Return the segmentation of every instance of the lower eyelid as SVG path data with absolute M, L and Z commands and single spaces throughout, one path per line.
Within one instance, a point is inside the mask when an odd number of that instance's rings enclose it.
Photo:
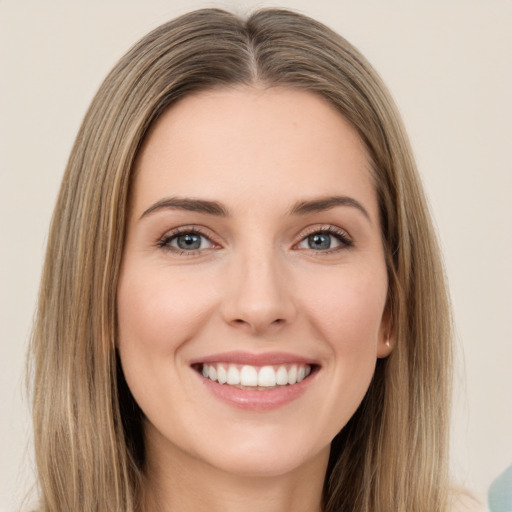
M 354 245 L 353 241 L 349 235 L 343 230 L 334 229 L 332 226 L 324 226 L 326 227 L 319 226 L 312 229 L 302 235 L 300 241 L 294 246 L 297 246 L 307 241 L 308 237 L 317 234 L 324 234 L 332 237 L 339 243 L 338 247 L 327 249 L 323 251 L 319 250 L 316 252 L 327 252 L 330 250 L 335 250 L 339 249 L 348 248 Z
M 176 249 L 185 251 L 187 250 L 170 244 L 172 244 L 172 242 L 176 241 L 176 244 L 179 237 L 183 236 L 188 233 L 182 233 L 184 234 L 180 234 L 174 235 L 170 237 L 168 243 L 172 246 L 170 247 L 176 247 Z M 201 239 L 201 246 L 204 245 L 202 241 L 206 241 L 206 244 L 210 246 L 214 245 L 212 241 L 207 237 L 203 235 L 194 233 L 196 235 Z M 189 252 L 193 252 L 196 250 L 203 250 L 212 247 L 201 247 L 197 249 L 190 249 Z
M 168 232 L 155 243 L 159 248 L 168 250 L 172 252 L 191 255 L 195 253 L 219 247 L 221 247 L 213 238 L 196 227 L 186 227 L 177 229 L 173 232 Z M 307 243 L 307 238 L 315 234 L 324 234 L 333 238 L 338 244 L 334 247 L 330 247 L 326 249 L 313 249 L 309 247 L 304 247 L 300 248 L 320 253 L 334 252 L 352 247 L 354 244 L 349 235 L 343 230 L 338 231 L 331 226 L 322 227 L 320 226 L 303 234 L 299 242 L 294 245 L 295 249 L 304 243 Z M 201 247 L 197 249 L 184 249 L 170 244 L 180 236 L 188 234 L 192 234 L 200 236 L 205 242 L 206 247 Z
M 194 227 L 187 227 L 185 228 L 180 228 L 174 231 L 168 232 L 163 236 L 157 240 L 156 245 L 160 248 L 175 252 L 180 252 L 192 254 L 195 252 L 206 250 L 219 246 L 212 238 L 212 237 L 206 234 L 199 229 Z M 198 236 L 205 240 L 208 246 L 209 247 L 202 247 L 198 249 L 191 249 L 189 250 L 183 249 L 170 244 L 179 237 L 188 234 L 193 234 Z
M 324 253 L 332 252 L 345 249 L 350 247 L 353 244 L 347 240 L 340 239 L 340 238 L 332 234 L 328 234 L 334 239 L 334 246 L 329 247 L 325 249 L 316 249 L 309 247 L 301 247 L 302 244 L 307 244 L 309 236 L 299 242 L 296 246 L 300 249 L 313 251 L 319 253 L 323 252 Z

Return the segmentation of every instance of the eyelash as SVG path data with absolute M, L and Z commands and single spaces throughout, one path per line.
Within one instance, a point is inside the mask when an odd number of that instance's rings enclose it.
M 330 248 L 325 250 L 319 250 L 309 249 L 309 251 L 314 253 L 317 255 L 325 255 L 348 249 L 354 246 L 354 243 L 351 239 L 346 231 L 331 225 L 327 225 L 323 226 L 313 226 L 309 228 L 303 233 L 301 235 L 301 239 L 295 246 L 305 241 L 309 236 L 317 234 L 326 234 L 332 236 L 340 243 L 339 247 Z
M 189 250 L 185 250 L 174 247 L 169 244 L 180 235 L 190 234 L 191 235 L 197 235 L 206 239 L 214 246 L 218 246 L 218 244 L 212 240 L 212 237 L 203 232 L 200 227 L 189 227 L 185 226 L 174 229 L 170 234 L 166 233 L 157 243 L 157 246 L 163 249 L 178 255 L 193 256 L 205 249 Z
M 310 236 L 316 234 L 326 234 L 334 237 L 340 244 L 340 246 L 323 250 L 319 250 L 309 249 L 309 251 L 318 254 L 330 254 L 353 247 L 354 244 L 345 230 L 329 225 L 324 226 L 312 226 L 302 233 L 299 242 L 293 245 L 296 247 L 303 242 Z M 211 236 L 203 232 L 201 228 L 195 226 L 191 227 L 184 226 L 175 229 L 170 234 L 166 233 L 162 238 L 157 241 L 157 247 L 179 255 L 193 256 L 206 249 L 185 250 L 174 247 L 169 244 L 180 235 L 190 234 L 191 235 L 197 235 L 206 239 L 214 246 L 220 246 L 213 240 Z

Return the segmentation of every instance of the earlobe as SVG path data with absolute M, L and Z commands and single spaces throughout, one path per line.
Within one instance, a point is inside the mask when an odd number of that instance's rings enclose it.
M 394 344 L 394 340 L 392 335 L 390 333 L 386 334 L 382 340 L 380 340 L 377 355 L 378 358 L 384 358 L 389 356 L 393 349 Z
M 383 358 L 388 357 L 392 351 L 395 344 L 394 330 L 393 327 L 392 317 L 389 304 L 384 312 L 380 329 L 379 344 L 377 352 L 377 358 Z

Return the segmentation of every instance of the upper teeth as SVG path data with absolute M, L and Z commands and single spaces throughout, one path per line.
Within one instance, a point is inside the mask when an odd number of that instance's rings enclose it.
M 299 364 L 255 367 L 257 366 L 214 363 L 216 364 L 203 364 L 202 371 L 203 376 L 219 383 L 237 386 L 262 387 L 273 387 L 277 385 L 292 385 L 301 381 L 311 373 L 311 365 Z

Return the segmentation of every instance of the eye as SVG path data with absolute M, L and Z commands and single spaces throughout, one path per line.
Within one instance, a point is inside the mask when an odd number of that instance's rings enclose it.
M 214 248 L 216 245 L 210 239 L 210 238 L 200 232 L 196 229 L 188 229 L 184 230 L 180 230 L 169 235 L 168 234 L 158 242 L 158 245 L 163 248 L 179 253 L 191 253 L 202 250 Z
M 306 249 L 326 252 L 349 247 L 353 245 L 353 243 L 344 231 L 328 227 L 328 228 L 317 230 L 309 234 L 302 239 L 297 246 L 298 249 Z

